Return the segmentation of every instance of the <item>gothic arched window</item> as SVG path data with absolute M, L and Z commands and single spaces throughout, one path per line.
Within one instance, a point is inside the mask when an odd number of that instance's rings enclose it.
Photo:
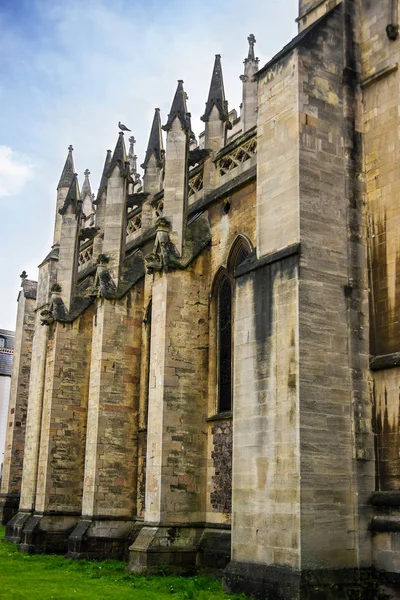
M 238 236 L 231 249 L 227 263 L 227 269 L 221 268 L 217 276 L 213 294 L 215 299 L 216 315 L 216 328 L 215 332 L 216 352 L 215 358 L 216 362 L 217 404 L 217 413 L 232 411 L 233 383 L 233 308 L 234 300 L 234 274 L 237 267 L 252 254 L 252 244 L 243 236 Z
M 232 284 L 230 279 L 225 275 L 220 282 L 218 296 L 218 412 L 230 411 L 232 407 Z

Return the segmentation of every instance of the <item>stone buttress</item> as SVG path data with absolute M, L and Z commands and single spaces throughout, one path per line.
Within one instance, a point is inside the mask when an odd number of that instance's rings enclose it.
M 18 296 L 18 305 L 15 346 L 15 356 L 10 387 L 10 399 L 9 404 L 4 458 L 1 482 L 0 501 L 0 516 L 1 524 L 6 524 L 18 510 L 20 495 L 23 464 L 29 384 L 31 371 L 32 351 L 32 341 L 34 332 L 37 283 L 22 276 L 22 289 Z
M 137 572 L 154 569 L 165 563 L 178 570 L 194 568 L 204 517 L 206 463 L 204 426 L 206 413 L 206 399 L 204 394 L 207 328 L 207 288 L 199 278 L 204 268 L 202 258 L 184 271 L 179 269 L 179 259 L 185 255 L 187 207 L 187 162 L 191 129 L 183 85 L 180 80 L 165 128 L 167 132 L 164 190 L 164 214 L 156 223 L 156 237 L 153 254 L 146 256 L 147 271 L 154 276 L 152 287 L 150 357 L 148 392 L 148 414 L 144 525 L 130 549 L 130 569 Z M 194 322 L 198 324 L 195 334 L 191 327 Z
M 236 304 L 233 475 L 232 560 L 223 574 L 226 589 L 286 600 L 308 598 L 348 598 L 359 583 L 363 568 L 371 567 L 371 545 L 368 527 L 371 510 L 367 505 L 366 490 L 373 491 L 373 449 L 367 390 L 368 347 L 363 328 L 368 329 L 366 306 L 366 259 L 360 188 L 356 183 L 361 171 L 361 151 L 356 124 L 358 87 L 353 32 L 356 15 L 349 2 L 336 7 L 331 4 L 315 21 L 258 72 L 257 259 L 253 268 L 238 268 Z
M 70 148 L 57 191 L 57 213 L 53 248 L 39 267 L 35 306 L 31 284 L 23 283 L 17 322 L 18 357 L 14 367 L 6 459 L 0 503 L 8 523 L 6 536 L 28 552 L 65 552 L 74 557 L 125 557 L 131 571 L 222 569 L 225 590 L 281 600 L 351 600 L 363 589 L 372 598 L 383 568 L 392 593 L 400 586 L 399 370 L 400 366 L 398 205 L 400 189 L 398 115 L 400 41 L 397 4 L 392 0 L 377 3 L 354 0 L 299 0 L 299 34 L 259 71 L 252 34 L 242 80 L 242 114 L 227 110 L 220 55 L 216 56 L 198 145 L 192 131 L 183 82 L 179 81 L 166 124 L 166 149 L 164 153 L 159 109 L 155 111 L 143 166 L 142 187 L 132 136 L 127 157 L 122 132 L 113 153 L 108 150 L 97 196 L 93 201 L 88 170 L 80 191 Z
M 92 333 L 86 443 L 82 505 L 82 517 L 69 539 L 68 556 L 79 557 L 96 557 L 100 555 L 123 556 L 125 541 L 133 527 L 136 505 L 138 405 L 139 388 L 141 340 L 143 313 L 143 286 L 139 284 L 121 295 L 121 280 L 123 276 L 123 261 L 125 254 L 126 208 L 128 173 L 123 134 L 121 132 L 106 173 L 108 190 L 101 200 L 103 204 L 102 228 L 104 232 L 101 255 L 98 259 L 96 278 L 99 282 L 100 287 L 94 306 L 93 329 Z

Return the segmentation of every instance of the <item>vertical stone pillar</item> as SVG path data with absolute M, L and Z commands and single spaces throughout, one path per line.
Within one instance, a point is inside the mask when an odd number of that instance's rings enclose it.
M 92 306 L 70 323 L 55 323 L 41 330 L 48 330 L 48 339 L 45 345 L 45 364 L 42 407 L 40 411 L 39 389 L 34 391 L 37 395 L 30 411 L 31 448 L 29 454 L 32 469 L 24 468 L 23 488 L 21 495 L 21 510 L 33 509 L 34 513 L 26 523 L 22 532 L 20 549 L 29 552 L 47 552 L 64 553 L 67 549 L 67 539 L 81 513 L 83 485 L 86 428 L 90 362 L 90 352 L 93 311 Z M 34 466 L 38 455 L 37 472 Z
M 144 282 L 144 315 L 142 327 L 142 338 L 140 376 L 139 410 L 138 425 L 138 468 L 137 491 L 137 517 L 143 521 L 145 514 L 146 474 L 147 440 L 148 418 L 149 385 L 150 371 L 151 342 L 152 320 L 152 303 L 151 299 L 152 289 L 152 275 L 146 275 Z
M 172 272 L 157 277 L 153 284 L 147 451 L 145 518 L 146 524 L 130 549 L 130 568 L 136 572 L 165 563 L 178 570 L 195 563 L 197 549 L 202 530 L 199 526 L 205 519 L 206 467 L 206 430 L 207 400 L 205 391 L 207 387 L 208 291 L 206 283 L 198 276 L 204 269 L 204 257 L 197 260 L 195 265 L 183 272 Z M 196 322 L 196 332 L 192 330 Z
M 94 203 L 96 207 L 95 220 L 95 225 L 98 230 L 97 234 L 94 238 L 93 243 L 93 256 L 96 261 L 98 257 L 102 252 L 104 233 L 105 217 L 106 205 L 108 178 L 107 175 L 111 162 L 112 150 L 107 150 L 106 157 L 98 193 Z
M 78 257 L 78 232 L 80 220 L 80 192 L 76 174 L 74 178 L 72 182 L 63 206 L 60 210 L 62 217 L 59 256 L 57 271 L 57 281 L 61 288 L 61 297 L 67 311 L 70 310 L 75 290 L 78 267 L 77 255 Z
M 17 514 L 7 525 L 6 536 L 9 540 L 19 543 L 21 539 L 22 531 L 34 508 L 35 502 L 39 447 L 41 431 L 42 408 L 45 376 L 48 327 L 43 326 L 41 312 L 48 309 L 51 285 L 56 281 L 56 267 L 58 249 L 53 249 L 39 267 L 39 273 L 36 298 L 36 310 L 33 336 L 27 411 L 25 441 L 19 510 Z
M 19 505 L 25 442 L 26 419 L 28 407 L 29 382 L 31 373 L 32 341 L 34 332 L 36 296 L 36 282 L 25 279 L 22 283 L 22 291 L 19 293 L 13 367 L 11 379 L 4 461 L 2 474 L 0 500 L 0 517 L 2 525 L 7 523 L 17 511 Z
M 103 252 L 107 257 L 109 262 L 107 264 L 110 273 L 116 287 L 118 287 L 121 273 L 121 268 L 125 250 L 126 230 L 126 182 L 127 166 L 123 132 L 120 133 L 108 172 L 107 196 L 105 207 L 103 248 Z
M 143 190 L 148 196 L 142 206 L 142 230 L 148 229 L 152 225 L 153 219 L 153 213 L 152 202 L 154 195 L 162 190 L 162 179 L 164 159 L 164 155 L 160 115 L 160 110 L 156 108 L 144 162 L 141 166 L 144 170 L 143 185 Z
M 187 111 L 186 102 L 186 95 L 183 88 L 183 81 L 179 80 L 174 98 L 167 122 L 163 128 L 167 133 L 167 144 L 165 160 L 164 199 L 164 207 L 163 216 L 171 223 L 171 240 L 175 247 L 179 256 L 182 256 L 184 241 L 184 232 L 187 220 L 188 190 L 188 163 L 189 137 L 191 132 L 190 115 Z
M 143 313 L 142 282 L 138 282 L 122 299 L 115 300 L 99 299 L 94 321 L 90 370 L 90 385 L 88 411 L 84 483 L 82 506 L 82 522 L 78 524 L 69 541 L 69 556 L 123 556 L 124 540 L 132 528 L 136 510 L 138 412 L 141 339 Z
M 183 237 L 187 218 L 187 176 L 188 134 L 182 127 L 180 120 L 177 117 L 172 123 L 167 136 L 167 143 L 165 163 L 164 198 L 164 207 L 163 216 L 171 222 L 171 239 L 180 255 L 182 255 L 184 241 Z
M 242 99 L 242 108 L 241 112 L 242 130 L 243 133 L 256 125 L 257 121 L 257 108 L 258 96 L 257 91 L 258 83 L 254 76 L 258 70 L 259 59 L 255 57 L 254 50 L 255 38 L 252 34 L 248 37 L 249 45 L 249 52 L 247 57 L 244 62 L 245 66 L 244 73 L 240 78 L 243 84 Z

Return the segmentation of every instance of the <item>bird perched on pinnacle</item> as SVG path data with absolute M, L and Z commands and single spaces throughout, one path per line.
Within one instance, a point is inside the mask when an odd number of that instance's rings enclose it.
M 118 126 L 121 131 L 132 131 L 129 129 L 123 124 L 119 121 Z

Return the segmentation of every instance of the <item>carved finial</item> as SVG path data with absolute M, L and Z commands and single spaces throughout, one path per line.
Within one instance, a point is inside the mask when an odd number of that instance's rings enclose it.
M 129 151 L 129 155 L 134 156 L 134 146 L 136 142 L 136 140 L 134 136 L 131 136 L 129 139 L 130 146 Z
M 254 46 L 256 42 L 256 38 L 255 38 L 254 34 L 250 34 L 248 37 L 249 46 L 248 59 L 246 60 L 250 60 L 255 61 Z
M 20 276 L 21 280 L 21 285 L 23 282 L 28 276 L 25 270 L 23 270 Z
M 74 151 L 73 150 L 73 146 L 71 145 L 69 145 L 68 150 L 70 152 Z
M 84 172 L 85 177 L 89 177 L 90 173 L 89 169 L 86 169 Z

